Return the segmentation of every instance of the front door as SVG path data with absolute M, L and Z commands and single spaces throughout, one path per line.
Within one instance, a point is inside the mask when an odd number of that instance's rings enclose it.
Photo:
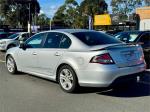
M 39 65 L 38 62 L 38 53 L 40 50 L 42 46 L 43 39 L 45 38 L 45 34 L 44 33 L 40 33 L 40 34 L 35 35 L 31 38 L 26 41 L 25 44 L 25 49 L 20 49 L 18 53 L 18 57 L 19 61 L 18 62 L 20 63 L 18 63 L 22 70 L 22 71 L 31 72 L 38 72 Z

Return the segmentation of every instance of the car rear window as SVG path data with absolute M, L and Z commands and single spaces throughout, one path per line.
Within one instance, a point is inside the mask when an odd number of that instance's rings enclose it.
M 101 45 L 110 44 L 115 44 L 120 43 L 122 42 L 118 40 L 113 37 L 103 33 L 97 32 L 74 32 L 76 33 L 72 33 L 72 34 L 84 43 L 89 46 Z

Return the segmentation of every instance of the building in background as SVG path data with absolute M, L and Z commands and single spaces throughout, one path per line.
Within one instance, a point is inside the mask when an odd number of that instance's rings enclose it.
M 139 30 L 143 31 L 150 30 L 150 6 L 147 7 L 137 8 L 136 11 L 137 16 L 138 14 L 139 20 Z

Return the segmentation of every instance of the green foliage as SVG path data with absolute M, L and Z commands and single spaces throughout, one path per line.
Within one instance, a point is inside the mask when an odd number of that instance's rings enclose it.
M 79 10 L 82 16 L 80 17 L 83 17 L 82 22 L 84 23 L 83 27 L 86 28 L 88 27 L 88 17 L 91 16 L 92 17 L 92 21 L 94 21 L 94 16 L 100 14 L 108 13 L 107 10 L 108 6 L 106 2 L 104 1 L 106 0 L 84 0 L 81 4 Z
M 32 18 L 32 16 L 37 15 L 35 14 L 39 13 L 40 9 L 39 2 L 38 4 L 37 0 L 32 0 L 29 2 L 28 1 L 28 0 L 25 1 L 21 0 L 0 0 L 0 15 L 3 19 L 3 24 L 6 24 L 11 26 L 14 27 L 18 26 L 27 27 L 27 22 L 29 19 L 29 3 L 30 3 L 31 7 L 31 13 L 30 17 Z
M 119 15 L 119 20 L 127 20 L 129 14 L 133 13 L 133 10 L 134 12 L 136 8 L 142 6 L 142 4 L 143 0 L 112 0 L 111 3 L 113 14 L 119 14 L 120 16 Z
M 66 0 L 64 5 L 61 6 L 57 11 L 54 16 L 53 20 L 53 24 L 61 26 L 59 25 L 61 25 L 72 28 L 87 28 L 88 26 L 88 16 L 92 16 L 93 19 L 94 17 L 94 15 L 97 14 L 102 14 L 107 13 L 107 7 L 108 7 L 105 1 L 103 0 L 86 0 L 82 1 L 80 7 L 78 4 L 75 0 Z
M 37 18 L 37 25 L 41 26 L 45 26 L 49 25 L 50 21 L 50 19 L 44 14 L 40 14 Z
M 75 24 L 74 24 L 76 16 L 78 12 L 77 7 L 78 9 L 78 3 L 74 0 L 66 0 L 64 5 L 63 5 L 59 8 L 55 14 L 53 19 L 53 23 L 56 25 L 68 27 L 75 27 Z
M 85 0 L 81 3 L 80 8 L 80 10 L 83 14 L 84 12 L 84 15 L 88 15 L 93 16 L 96 14 L 103 14 L 107 12 L 107 8 L 108 6 L 104 0 Z

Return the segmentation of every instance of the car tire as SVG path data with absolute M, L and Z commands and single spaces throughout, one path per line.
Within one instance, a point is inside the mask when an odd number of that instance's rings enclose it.
M 69 66 L 67 65 L 65 65 L 61 67 L 58 72 L 58 81 L 60 86 L 62 90 L 68 93 L 72 93 L 76 91 L 79 86 L 78 87 L 78 82 L 76 74 L 74 70 Z
M 16 63 L 14 59 L 10 54 L 6 59 L 6 66 L 9 73 L 13 74 L 17 73 L 17 68 Z

